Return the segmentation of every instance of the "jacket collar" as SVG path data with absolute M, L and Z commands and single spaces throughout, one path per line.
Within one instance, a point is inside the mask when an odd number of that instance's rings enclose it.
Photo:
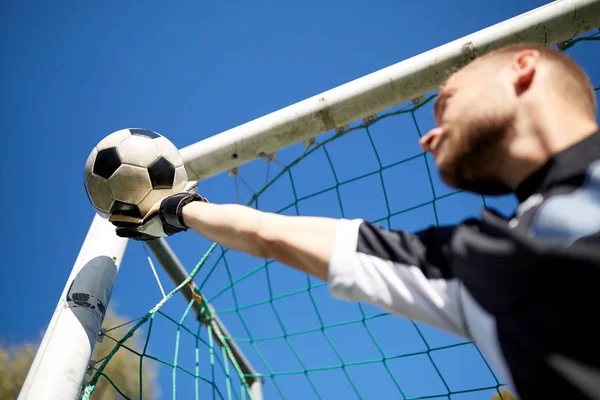
M 546 163 L 537 169 L 530 175 L 516 188 L 515 193 L 520 203 L 524 201 L 535 193 L 542 193 L 546 191 L 556 184 L 579 178 L 585 175 L 587 169 L 594 160 L 600 159 L 600 130 L 590 136 L 551 157 Z

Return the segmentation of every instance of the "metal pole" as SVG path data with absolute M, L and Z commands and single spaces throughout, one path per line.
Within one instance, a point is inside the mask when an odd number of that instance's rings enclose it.
M 127 240 L 116 236 L 113 225 L 99 216 L 95 215 L 86 237 L 58 303 L 17 400 L 72 400 L 77 398 L 95 346 L 97 335 L 100 330 L 110 299 L 112 291 L 127 244 Z
M 254 369 L 241 350 L 234 341 L 226 338 L 231 337 L 224 324 L 215 313 L 211 305 L 206 303 L 210 310 L 210 317 L 208 320 L 205 314 L 201 311 L 199 302 L 194 302 L 192 307 L 200 321 L 205 325 L 211 324 L 213 337 L 220 347 L 226 346 L 230 349 L 233 357 L 245 376 L 241 377 L 247 384 L 250 388 L 250 392 L 252 396 L 252 400 L 262 400 L 262 383 Z M 180 284 L 188 277 L 188 273 L 168 244 L 163 238 L 146 242 L 156 258 L 163 267 L 176 286 Z M 193 299 L 192 291 L 189 287 L 185 286 L 180 291 L 188 302 Z
M 436 89 L 447 77 L 452 68 L 464 65 L 473 58 L 510 43 L 527 41 L 550 45 L 562 42 L 600 26 L 600 0 L 559 0 L 520 15 L 350 82 L 181 149 L 182 155 L 190 180 L 201 180 L 228 170 L 333 129 L 338 128 L 396 105 L 419 97 Z

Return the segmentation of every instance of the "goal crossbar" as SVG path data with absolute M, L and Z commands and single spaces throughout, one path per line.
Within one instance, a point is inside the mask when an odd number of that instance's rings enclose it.
M 600 26 L 600 0 L 558 0 L 456 40 L 322 93 L 254 120 L 180 149 L 190 180 L 201 180 L 235 168 L 261 157 L 270 155 L 281 149 L 312 138 L 324 132 L 340 128 L 381 111 L 410 100 L 418 101 L 419 97 L 435 90 L 446 79 L 453 68 L 462 66 L 477 57 L 507 44 L 526 41 L 549 45 L 559 44 Z

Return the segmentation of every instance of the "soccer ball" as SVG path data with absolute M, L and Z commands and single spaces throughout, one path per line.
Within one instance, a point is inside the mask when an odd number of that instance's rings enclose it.
M 100 215 L 106 218 L 114 214 L 118 214 L 142 218 L 158 200 L 166 196 L 181 191 L 187 181 L 187 175 L 182 158 L 176 146 L 162 135 L 146 129 L 123 129 L 112 133 L 100 141 L 91 152 L 85 164 L 84 183 L 89 200 Z

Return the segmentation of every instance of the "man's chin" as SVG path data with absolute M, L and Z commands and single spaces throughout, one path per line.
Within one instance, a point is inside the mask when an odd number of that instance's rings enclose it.
M 457 174 L 448 172 L 440 169 L 440 175 L 442 180 L 445 184 L 458 190 L 462 190 L 482 195 L 495 196 L 504 195 L 513 193 L 513 189 L 501 182 L 496 180 L 476 179 L 470 179 L 462 177 Z

